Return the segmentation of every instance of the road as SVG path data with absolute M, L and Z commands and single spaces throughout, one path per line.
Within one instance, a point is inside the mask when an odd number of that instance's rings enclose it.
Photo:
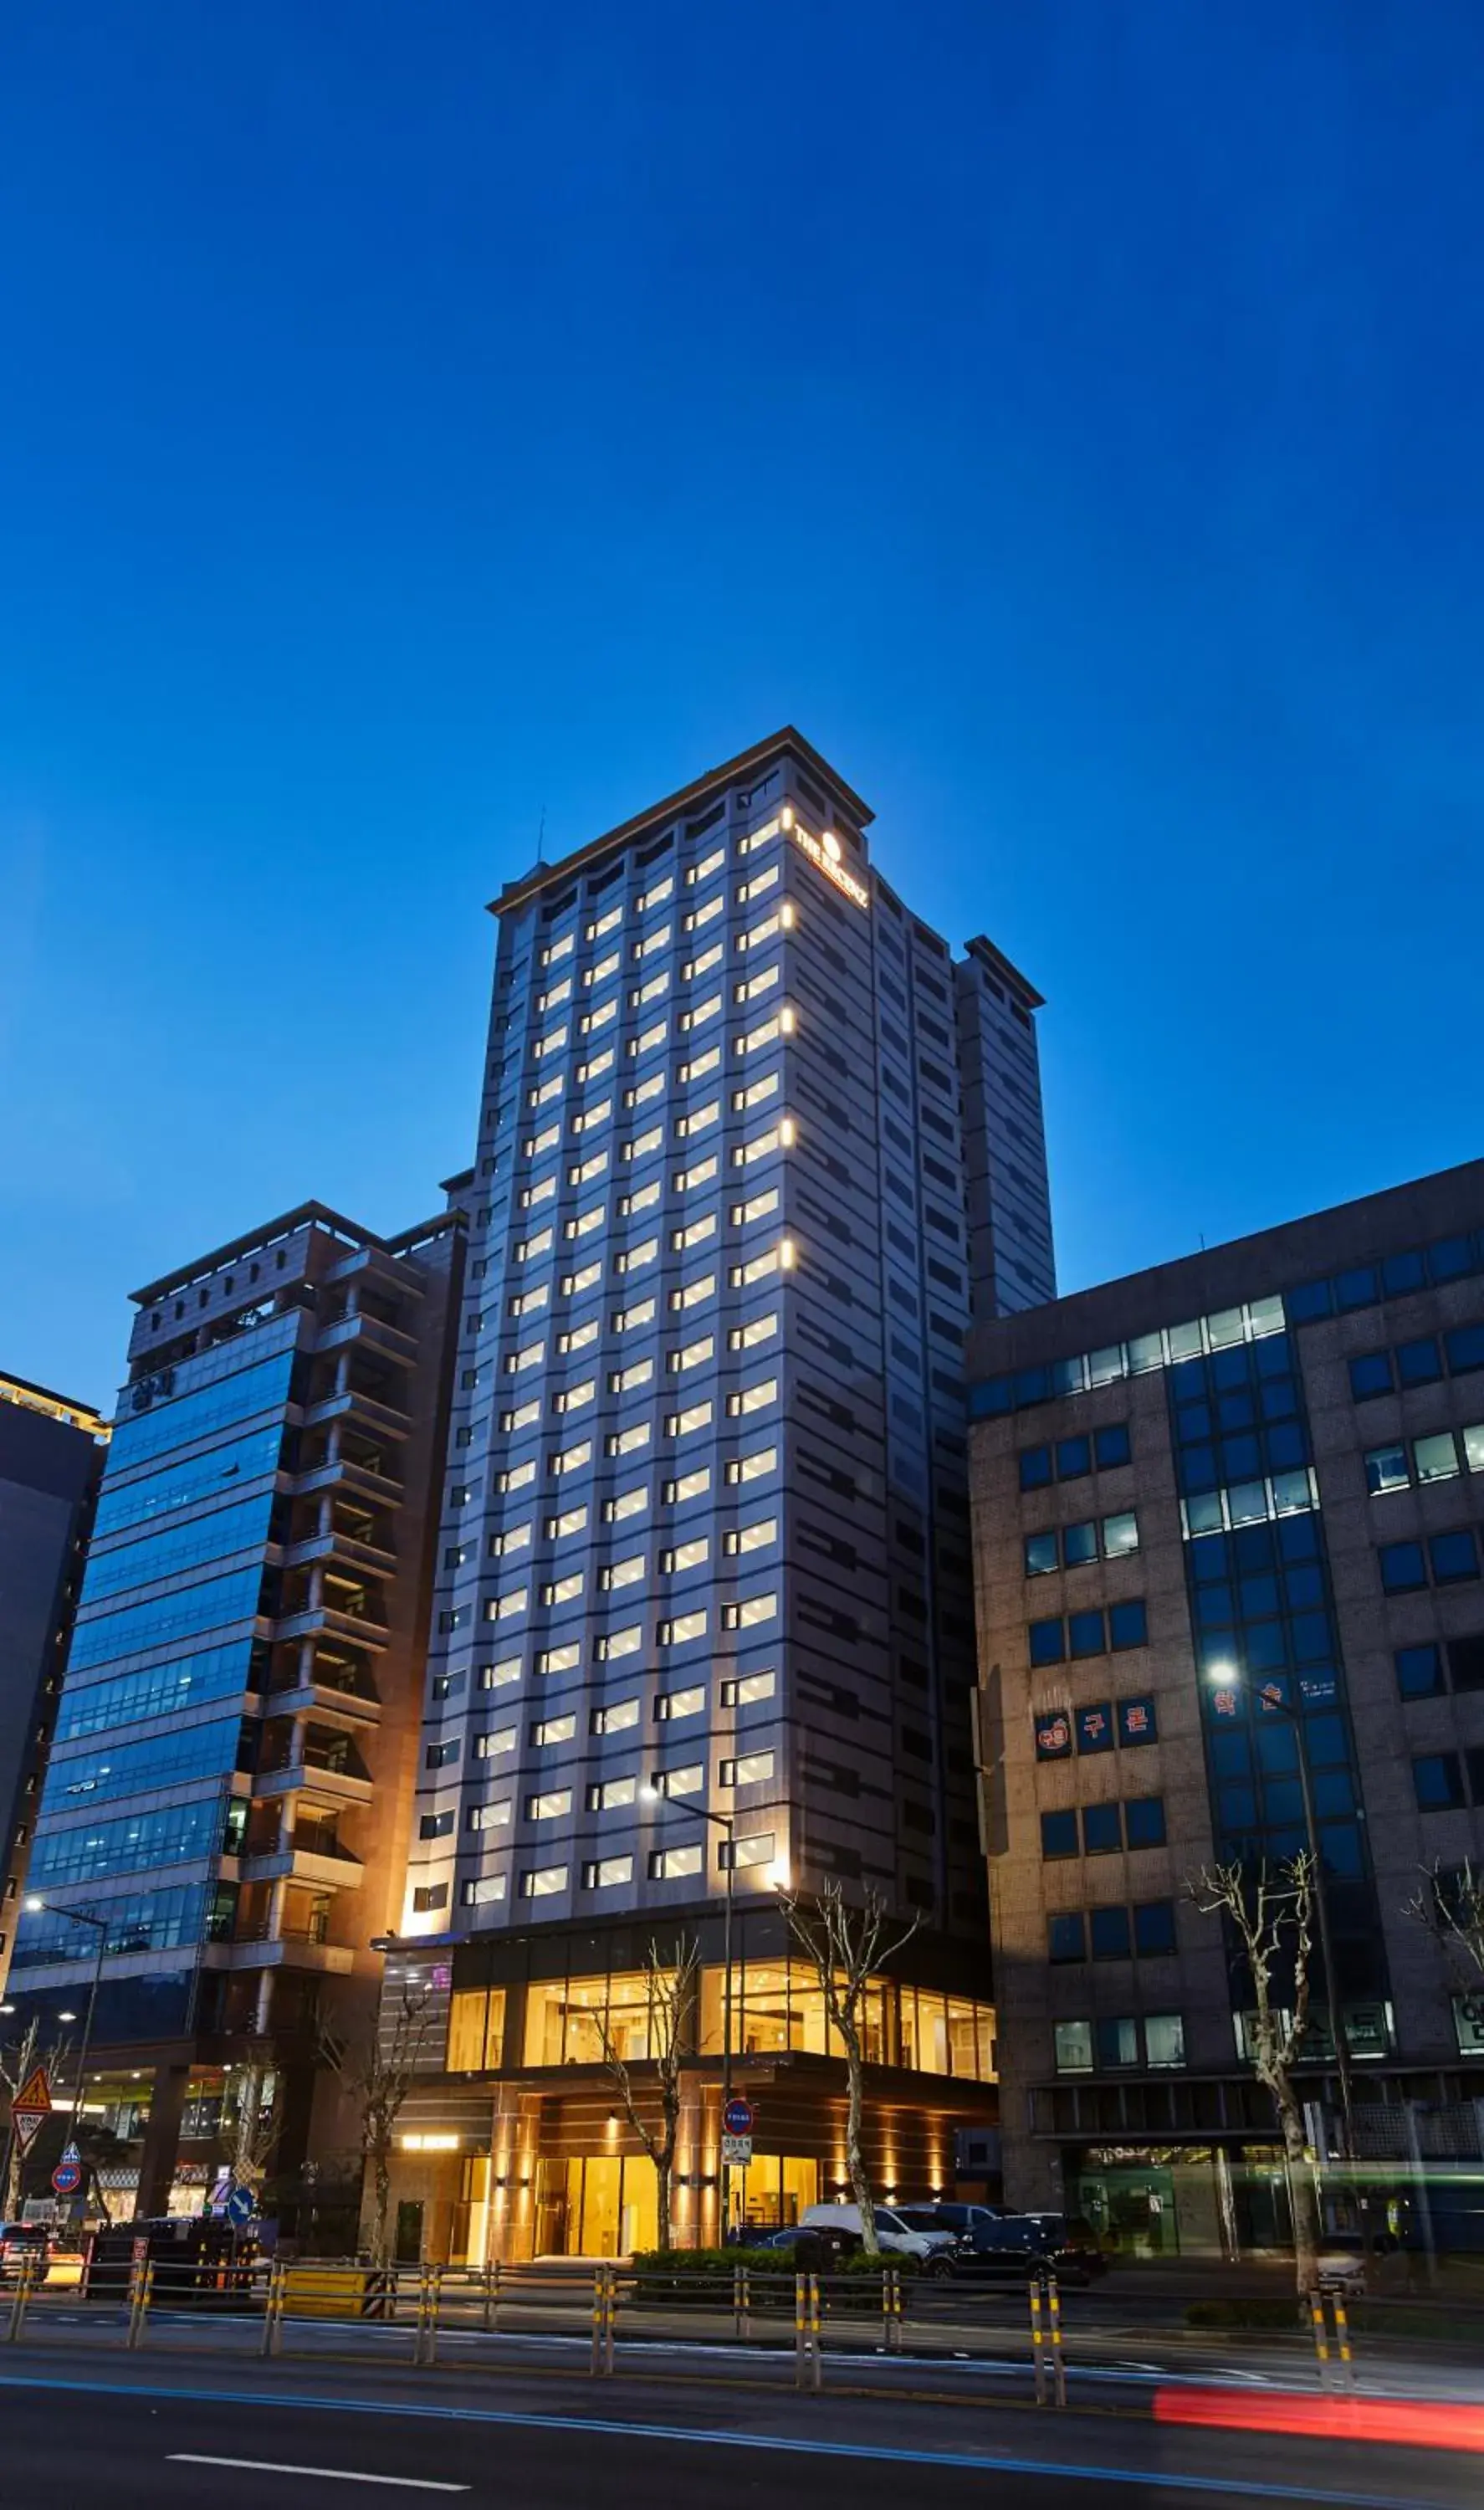
M 681 2390 L 633 2376 L 600 2385 L 566 2377 L 483 2379 L 384 2369 L 375 2377 L 333 2365 L 86 2359 L 76 2348 L 47 2344 L 0 2359 L 0 2497 L 32 2510 L 322 2510 L 338 2500 L 512 2510 L 601 2510 L 604 2504 L 704 2503 L 705 2510 L 756 2510 L 769 2497 L 808 2497 L 811 2510 L 899 2510 L 905 2492 L 916 2510 L 1220 2510 L 1220 2504 L 1319 2504 L 1319 2510 L 1456 2510 L 1479 2501 L 1479 2458 L 1451 2452 L 1166 2429 L 1134 2417 L 1045 2414 L 1006 2405 L 914 2407 L 895 2402 Z

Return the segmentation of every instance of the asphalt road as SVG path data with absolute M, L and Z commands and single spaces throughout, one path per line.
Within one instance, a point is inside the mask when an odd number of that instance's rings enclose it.
M 89 2366 L 52 2346 L 0 2362 L 0 2499 L 33 2510 L 323 2510 L 341 2500 L 498 2510 L 599 2510 L 611 2503 L 747 2510 L 808 2496 L 809 2510 L 898 2510 L 906 2493 L 917 2510 L 1138 2509 L 1217 2510 L 1220 2504 L 1315 2503 L 1323 2510 L 1449 2510 L 1480 2500 L 1479 2458 L 1446 2452 L 1161 2429 L 1148 2421 L 985 2407 L 968 2409 L 720 2394 L 700 2397 L 639 2381 L 514 2383 L 439 2378 L 436 2400 L 415 2377 L 389 2371 L 374 2379 L 323 2365 L 244 2367 L 134 2362 Z

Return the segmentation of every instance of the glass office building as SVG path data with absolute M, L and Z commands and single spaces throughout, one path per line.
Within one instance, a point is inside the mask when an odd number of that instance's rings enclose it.
M 1317 1956 L 1305 2093 L 1323 2149 L 1405 2177 L 1410 2118 L 1431 2153 L 1478 2161 L 1484 2042 L 1458 1983 L 1407 1910 L 1422 1870 L 1480 1859 L 1484 1771 L 1484 1163 L 1475 1162 L 1072 1298 L 976 1335 L 970 1410 L 980 1645 L 979 1757 L 996 1946 L 1008 2189 L 1016 2201 L 1078 2205 L 1128 2246 L 1235 2248 L 1281 2235 L 1284 2212 L 1273 2107 L 1246 2064 L 1251 2003 L 1217 1924 L 1192 1904 L 1187 1882 L 1212 1859 L 1277 1866 L 1313 1842 L 1320 1859 L 1333 1977 Z M 1331 2018 L 1349 2063 L 1350 2125 Z
M 310 1204 L 136 1293 L 137 1316 L 96 1511 L 34 1836 L 9 1987 L 19 2029 L 36 2013 L 50 2037 L 77 2039 L 98 1933 L 71 1911 L 105 1921 L 88 2105 L 114 2121 L 127 2106 L 130 2150 L 113 2183 L 147 2212 L 199 2201 L 214 2149 L 182 2153 L 187 2116 L 219 2102 L 226 2073 L 245 2048 L 273 2051 L 287 2140 L 276 2160 L 288 2175 L 309 2132 L 309 2066 L 317 2028 L 375 1995 L 377 1962 L 368 1946 L 400 1884 L 395 1840 L 371 1812 L 378 1787 L 389 1809 L 408 1773 L 428 1595 L 424 1493 L 445 1431 L 447 1319 L 462 1254 L 462 1224 L 451 1215 L 389 1241 Z

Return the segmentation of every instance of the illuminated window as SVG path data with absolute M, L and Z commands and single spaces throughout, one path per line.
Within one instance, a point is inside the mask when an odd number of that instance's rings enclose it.
M 572 1804 L 572 1792 L 570 1788 L 562 1788 L 529 1796 L 526 1802 L 526 1818 L 533 1820 L 540 1820 L 564 1817 L 570 1811 Z
M 645 1554 L 637 1554 L 599 1569 L 598 1576 L 599 1587 L 605 1591 L 611 1591 L 641 1582 L 644 1577 L 646 1562 Z
M 770 1781 L 775 1775 L 775 1754 L 770 1748 L 720 1763 L 719 1783 L 724 1787 L 730 1788 Z
M 646 1511 L 648 1506 L 648 1490 L 645 1484 L 603 1502 L 603 1521 L 610 1523 L 623 1521 Z
M 649 1859 L 649 1871 L 651 1880 L 668 1880 L 688 1878 L 701 1874 L 703 1870 L 703 1851 L 700 1845 L 685 1845 L 651 1851 Z
M 708 1400 L 691 1406 L 677 1414 L 666 1416 L 665 1427 L 668 1438 L 682 1438 L 709 1425 L 712 1418 L 712 1403 Z
M 707 1611 L 703 1608 L 659 1622 L 658 1642 L 661 1647 L 679 1646 L 704 1636 L 707 1625 Z
M 637 1780 L 630 1775 L 590 1785 L 587 1794 L 587 1804 L 590 1810 L 599 1811 L 629 1806 L 636 1802 Z
M 730 1460 L 725 1466 L 725 1478 L 729 1484 L 744 1483 L 768 1474 L 777 1469 L 778 1452 L 775 1447 L 769 1446 L 738 1459 Z
M 581 1662 L 581 1646 L 575 1642 L 538 1653 L 536 1659 L 537 1675 L 549 1675 L 577 1669 Z
M 598 1635 L 594 1643 L 594 1654 L 599 1661 L 617 1660 L 639 1652 L 642 1642 L 642 1625 L 629 1625 L 623 1628 Z
M 593 1711 L 591 1717 L 591 1730 L 596 1735 L 603 1735 L 630 1730 L 639 1724 L 639 1702 L 636 1697 L 609 1703 Z
M 633 1873 L 633 1858 L 631 1854 L 624 1854 L 587 1862 L 583 1865 L 583 1887 L 598 1889 L 629 1883 Z
M 570 1713 L 564 1713 L 536 1723 L 532 1728 L 531 1738 L 533 1745 L 539 1748 L 553 1747 L 573 1738 L 576 1731 L 576 1717 Z
M 774 1516 L 754 1521 L 747 1526 L 726 1533 L 723 1543 L 724 1552 L 730 1555 L 743 1554 L 772 1544 L 778 1538 L 778 1521 Z
M 566 1890 L 568 1879 L 568 1867 L 562 1865 L 528 1871 L 521 1875 L 519 1883 L 520 1895 L 529 1898 L 558 1895 Z
M 657 1259 L 659 1251 L 659 1240 L 652 1237 L 635 1243 L 632 1247 L 616 1253 L 613 1258 L 614 1271 L 624 1276 L 642 1269 Z
M 721 1705 L 725 1708 L 738 1708 L 772 1699 L 776 1691 L 776 1672 L 772 1669 L 765 1669 L 744 1676 L 725 1679 L 721 1686 Z

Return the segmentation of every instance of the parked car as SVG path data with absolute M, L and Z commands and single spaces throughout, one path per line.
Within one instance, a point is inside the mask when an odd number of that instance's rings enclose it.
M 879 2244 L 884 2253 L 905 2255 L 917 2259 L 929 2272 L 950 2272 L 956 2236 L 947 2229 L 927 2231 L 909 2226 L 895 2208 L 879 2204 L 874 2207 L 874 2224 Z M 861 2209 L 856 2204 L 818 2204 L 805 2209 L 799 2227 L 800 2233 L 819 2235 L 838 2247 L 842 2255 L 851 2254 L 862 2244 Z
M 983 2205 L 934 2200 L 897 2205 L 894 2209 L 911 2228 L 927 2231 L 947 2231 L 954 2237 L 958 2254 L 970 2253 L 980 2245 L 982 2236 L 1001 2216 L 1003 2209 Z
M 1323 2232 L 1318 2240 L 1317 2266 L 1320 2289 L 1339 2292 L 1343 2298 L 1364 2295 L 1366 2287 L 1366 2245 L 1359 2231 Z M 1388 2229 L 1380 2229 L 1371 2234 L 1370 2247 L 1373 2260 L 1395 2254 L 1400 2244 L 1394 2234 Z
M 1067 2286 L 1084 2286 L 1106 2271 L 1106 2262 L 1089 2232 L 1059 2215 L 1005 2214 L 975 2226 L 972 2237 L 962 2241 L 955 2254 L 960 2272 L 1024 2280 L 1039 2269 L 1048 2270 Z

